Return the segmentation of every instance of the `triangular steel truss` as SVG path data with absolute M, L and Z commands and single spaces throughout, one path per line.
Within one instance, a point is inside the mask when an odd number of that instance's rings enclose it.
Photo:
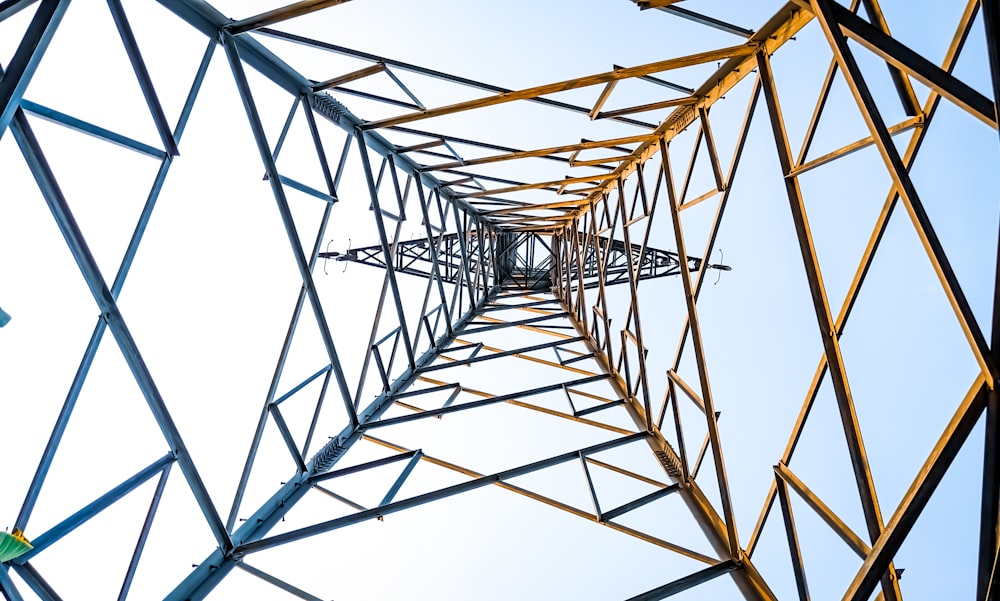
M 200 0 L 158 0 L 157 15 L 208 45 L 184 74 L 183 102 L 167 99 L 139 27 L 141 6 L 73 6 L 113 22 L 146 134 L 115 125 L 115 109 L 97 125 L 43 92 L 65 23 L 84 23 L 67 0 L 0 1 L 0 27 L 25 25 L 0 76 L 0 148 L 4 173 L 30 173 L 33 190 L 4 185 L 5 236 L 30 246 L 28 198 L 42 198 L 61 238 L 99 314 L 76 364 L 0 346 L 3 411 L 57 369 L 70 388 L 55 404 L 47 387 L 32 402 L 51 412 L 6 420 L 2 462 L 13 465 L 0 490 L 19 499 L 12 528 L 32 545 L 0 566 L 0 591 L 7 600 L 73 598 L 107 583 L 77 578 L 72 564 L 88 562 L 112 575 L 118 598 L 205 599 L 279 590 L 298 599 L 346 598 L 352 580 L 375 598 L 386 551 L 336 543 L 345 528 L 405 516 L 493 489 L 534 502 L 527 511 L 572 518 L 568 547 L 611 533 L 644 548 L 625 559 L 643 567 L 624 575 L 604 567 L 618 547 L 588 549 L 590 587 L 614 579 L 614 598 L 651 601 L 685 593 L 760 600 L 810 599 L 810 586 L 846 600 L 926 598 L 942 580 L 986 601 L 999 598 L 1000 428 L 996 236 L 995 165 L 956 175 L 934 166 L 958 155 L 966 164 L 996 151 L 1000 5 L 971 0 L 921 31 L 951 36 L 942 59 L 888 26 L 914 8 L 873 1 L 797 0 L 781 5 L 753 31 L 698 0 L 633 0 L 689 35 L 690 52 L 515 90 L 314 38 L 302 22 L 334 16 L 348 0 L 303 1 L 237 19 Z M 240 305 L 267 301 L 232 292 L 218 260 L 184 263 L 181 247 L 195 243 L 195 228 L 172 232 L 160 271 L 182 284 L 184 308 L 157 304 L 172 286 L 137 282 L 133 305 L 122 294 L 148 228 L 153 232 L 197 101 L 215 79 L 237 91 L 239 119 L 263 166 L 270 216 L 228 219 L 213 235 L 245 234 L 254 242 L 226 250 L 226 261 L 253 257 L 263 284 L 255 292 L 294 304 L 283 337 L 266 327 L 250 344 L 257 355 L 278 351 L 273 376 L 244 365 L 230 379 L 269 382 L 252 403 L 234 392 L 206 399 L 182 376 L 159 378 L 207 344 L 239 352 L 247 343 L 214 336 L 178 351 L 156 341 L 215 302 L 219 321 Z M 91 216 L 106 184 L 125 172 L 109 159 L 83 188 L 56 157 L 82 134 L 143 164 L 152 176 L 124 246 L 107 251 Z M 846 325 L 856 307 L 892 297 L 905 283 L 885 275 L 888 265 L 924 265 L 929 284 L 912 305 L 936 298 L 938 312 L 916 307 L 898 337 L 931 323 L 941 332 L 917 349 L 901 342 L 878 357 L 861 351 L 882 342 L 877 329 L 903 312 L 885 308 L 846 339 Z M 921 543 L 918 526 L 938 529 L 951 504 L 939 488 L 973 499 L 977 523 L 961 550 L 962 577 L 896 566 L 934 552 L 938 533 Z M 547 127 L 508 117 L 488 141 L 463 118 L 488 122 L 514 104 L 603 126 L 606 137 L 513 147 L 504 134 Z M 740 294 L 702 296 L 711 262 L 728 227 L 759 243 Z M 24 302 L 0 298 L 0 344 L 64 335 Z M 799 37 L 816 46 L 802 57 L 822 83 L 803 111 L 786 57 Z M 910 434 L 880 412 L 897 397 L 932 438 L 919 453 L 891 454 Z M 916 162 L 939 111 L 968 146 L 939 150 L 927 168 Z M 993 228 L 984 243 L 947 233 L 954 215 Z M 268 271 L 264 237 L 275 233 L 285 247 L 285 269 Z M 974 194 L 934 204 L 937 180 L 957 187 L 976 179 Z M 741 219 L 726 221 L 739 179 L 749 179 Z M 829 208 L 839 202 L 861 204 L 871 219 L 845 218 Z M 776 195 L 789 210 L 745 226 Z M 357 555 L 370 572 L 323 577 Z M 103 427 L 82 438 L 72 429 L 88 410 Z M 221 158 L 209 158 L 197 177 L 226 179 Z M 120 424 L 116 402 L 134 402 L 142 419 Z M 741 312 L 766 295 L 772 322 Z M 225 181 L 196 205 L 199 212 L 230 193 Z M 882 455 L 913 462 L 889 477 Z M 99 442 L 135 434 L 132 442 L 107 453 Z M 820 353 L 814 372 L 800 370 L 799 355 Z M 221 156 L 236 142 L 198 138 Z M 209 414 L 215 401 L 228 407 L 222 422 L 190 412 Z M 33 260 L 4 246 L 1 264 Z M 782 453 L 756 460 L 776 440 L 788 440 Z M 906 383 L 927 379 L 927 404 Z M 882 205 L 861 200 L 881 181 Z M 200 290 L 185 278 L 199 268 L 207 273 Z M 12 290 L 35 287 L 11 269 Z M 19 450 L 44 439 L 39 457 Z M 839 547 L 823 558 L 816 551 L 831 540 Z M 927 359 L 947 344 L 947 361 Z M 171 223 L 185 229 L 202 214 Z M 352 262 L 374 267 L 342 273 Z M 511 574 L 489 563 L 491 577 Z M 805 328 L 793 303 L 810 317 Z M 759 516 L 749 529 L 747 507 Z

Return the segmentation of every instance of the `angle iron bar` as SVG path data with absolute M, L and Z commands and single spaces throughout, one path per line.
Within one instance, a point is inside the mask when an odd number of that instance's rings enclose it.
M 107 0 L 108 6 L 111 12 L 134 73 L 138 82 L 153 121 L 164 145 L 164 150 L 171 156 L 179 156 L 177 144 L 169 125 L 140 51 L 134 34 L 120 0 Z
M 778 478 L 775 482 L 786 534 L 786 538 L 789 550 L 799 601 L 809 601 L 809 595 L 799 538 L 795 524 L 792 507 L 788 496 L 787 487 L 784 481 Z
M 631 598 L 626 601 L 656 601 L 687 590 L 711 580 L 721 575 L 741 569 L 739 565 L 733 559 L 728 559 L 684 577 Z
M 690 479 L 696 479 L 703 464 L 711 439 L 710 435 L 707 432 L 703 440 L 694 464 L 690 472 Z M 718 414 L 716 418 L 720 417 Z
M 402 471 L 381 501 L 378 506 L 383 507 L 391 503 L 407 479 L 419 462 L 422 455 L 422 450 L 418 449 L 412 456 Z
M 587 462 L 591 464 L 631 478 L 660 488 L 666 488 L 672 486 L 625 469 L 596 459 L 592 457 L 586 457 Z
M 69 0 L 42 0 L 31 20 L 16 50 L 6 71 L 0 79 L 0 140 L 11 124 L 20 105 L 21 99 L 69 5 Z
M 168 463 L 162 471 L 141 529 L 139 537 L 119 593 L 118 601 L 125 601 L 131 586 L 138 564 L 143 552 L 154 519 L 168 479 L 172 463 Z
M 385 71 L 386 67 L 384 63 L 375 63 L 375 64 L 329 79 L 317 83 L 312 86 L 313 91 L 317 92 L 346 83 L 371 76 Z
M 305 461 L 283 416 L 278 405 L 272 405 L 270 409 L 271 416 L 279 430 L 281 436 L 295 464 L 298 472 L 303 472 L 306 470 Z
M 332 370 L 332 365 L 329 364 L 322 368 L 289 391 L 277 399 L 271 402 L 271 406 L 277 406 L 305 387 L 316 379 Z
M 586 480 L 595 514 L 598 520 L 602 522 L 605 521 L 602 512 L 594 484 L 587 464 L 585 455 L 581 452 L 578 452 L 579 461 Z
M 276 163 L 283 148 L 299 105 L 303 103 L 303 98 L 302 94 L 294 97 L 286 119 L 271 153 L 272 158 Z M 269 176 L 265 171 L 263 178 L 266 181 Z M 306 101 L 304 104 L 309 104 Z
M 988 398 L 985 422 L 984 453 L 982 490 L 977 598 L 986 601 L 993 601 L 996 597 L 995 591 L 1000 590 L 1000 576 L 997 572 L 998 550 L 997 540 L 1000 517 L 1000 392 L 992 390 Z M 996 5 L 985 1 L 983 5 L 983 24 L 990 67 L 993 98 L 1000 101 L 1000 11 Z M 996 362 L 1000 362 L 1000 295 L 1000 257 L 995 268 L 993 310 L 990 344 Z
M 508 327 L 515 327 L 524 326 L 564 317 L 568 314 L 564 312 L 512 321 L 502 321 L 498 320 L 493 324 L 472 329 L 467 329 L 463 331 L 464 336 Z M 472 325 L 479 325 L 477 322 Z
M 704 138 L 705 145 L 709 155 L 710 162 L 718 191 L 720 192 L 724 190 L 724 184 L 723 175 L 708 115 L 708 110 L 704 107 L 698 107 L 699 117 Z
M 774 466 L 775 475 L 780 479 L 777 486 L 782 486 L 786 484 L 791 487 L 858 556 L 863 559 L 870 553 L 871 548 L 812 491 L 782 462 Z
M 0 566 L 0 594 L 2 594 L 7 601 L 24 601 L 24 600 L 8 573 L 7 566 Z
M 410 459 L 418 455 L 419 450 L 414 450 L 400 453 L 392 456 L 370 461 L 349 467 L 331 471 L 321 474 L 314 475 L 308 478 L 308 483 L 312 485 L 321 482 L 334 479 L 343 476 L 349 475 L 392 464 L 406 459 Z
M 80 132 L 147 156 L 162 160 L 169 156 L 164 151 L 117 133 L 28 100 L 21 99 L 21 108 L 31 114 L 46 120 Z
M 0 21 L 3 21 L 13 16 L 22 10 L 37 2 L 39 0 L 5 0 L 0 3 Z
M 751 37 L 754 33 L 753 30 L 737 26 L 733 24 L 709 16 L 676 6 L 669 5 L 667 6 L 657 6 L 658 10 L 710 27 L 729 33 L 747 38 Z
M 278 175 L 279 179 L 282 184 L 312 197 L 328 203 L 335 203 L 339 200 L 331 195 L 316 189 L 284 175 Z
M 689 399 L 695 403 L 703 413 L 706 411 L 705 403 L 699 395 L 671 368 L 667 373 L 668 378 L 682 390 Z
M 887 63 L 889 72 L 903 108 L 906 115 L 913 117 L 917 115 L 919 110 L 919 104 L 911 83 L 906 75 L 899 69 L 892 65 Z M 891 35 L 878 0 L 863 0 L 865 10 L 873 24 L 889 37 Z
M 259 578 L 264 581 L 269 583 L 282 590 L 307 601 L 323 601 L 323 599 L 308 593 L 276 577 L 251 566 L 242 561 L 239 565 L 240 569 Z
M 358 511 L 364 511 L 369 509 L 331 490 L 319 485 L 314 485 L 313 488 L 349 506 Z
M 845 157 L 858 151 L 869 147 L 875 144 L 874 138 L 868 136 L 824 155 L 793 168 L 791 175 L 797 176 L 837 159 Z M 907 119 L 888 128 L 888 134 L 892 136 L 910 131 L 911 129 L 923 127 L 926 122 L 923 114 Z
M 621 505 L 617 507 L 604 512 L 601 516 L 601 521 L 609 521 L 648 504 L 659 499 L 663 498 L 680 490 L 680 485 L 675 483 Z
M 32 564 L 28 563 L 22 565 L 15 564 L 12 566 L 17 574 L 23 579 L 37 596 L 43 601 L 63 601 L 62 599 L 50 584 L 46 581 Z

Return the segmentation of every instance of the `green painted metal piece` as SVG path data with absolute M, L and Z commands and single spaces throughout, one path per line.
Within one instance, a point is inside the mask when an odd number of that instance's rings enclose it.
M 33 549 L 32 545 L 28 541 L 20 532 L 16 531 L 13 535 L 5 532 L 0 532 L 0 563 L 6 562 L 21 556 Z

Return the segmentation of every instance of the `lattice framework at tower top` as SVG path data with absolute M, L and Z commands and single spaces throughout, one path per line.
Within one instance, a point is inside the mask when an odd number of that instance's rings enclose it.
M 976 0 L 928 6 L 893 0 L 726 2 L 671 0 L 501 3 L 308 0 L 282 6 L 267 2 L 6 0 L 0 8 L 0 464 L 0 592 L 6 599 L 509 599 L 995 599 L 998 555 L 998 314 L 997 91 L 1000 87 L 998 3 Z

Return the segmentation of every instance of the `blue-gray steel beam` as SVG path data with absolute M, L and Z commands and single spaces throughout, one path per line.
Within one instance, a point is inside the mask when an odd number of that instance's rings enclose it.
M 120 0 L 107 0 L 110 9 L 115 23 L 150 113 L 163 143 L 165 151 L 171 156 L 175 156 L 179 154 L 176 141 L 167 122 L 166 117 L 139 49 L 135 37 Z
M 19 106 L 24 93 L 69 4 L 69 0 L 42 0 L 25 33 L 6 71 L 0 79 L 0 139 L 7 130 Z
M 284 419 L 278 406 L 272 404 L 271 409 L 271 415 L 295 463 L 298 472 L 303 472 L 306 470 L 305 461 L 296 444 L 287 423 Z
M 229 549 L 231 542 L 201 477 L 130 332 L 112 294 L 47 162 L 23 112 L 18 108 L 11 125 L 11 129 L 41 192 L 96 302 L 124 357 L 166 440 L 177 456 L 177 461 L 202 512 L 220 547 Z
M 16 528 L 24 530 L 42 487 L 85 380 L 107 327 L 107 323 L 103 318 L 99 318 L 57 420 L 15 523 Z M 116 299 L 127 276 L 171 165 L 170 157 L 166 156 L 163 161 L 157 174 L 110 291 Z M 175 139 L 180 140 L 185 129 L 214 52 L 215 44 L 210 42 L 203 57 L 176 125 L 174 135 Z
M 322 474 L 315 475 L 309 478 L 309 484 L 314 484 L 334 479 L 343 476 L 362 472 L 367 470 L 392 464 L 406 459 L 410 459 L 418 454 L 418 451 L 414 450 L 383 458 L 370 461 L 360 464 L 327 472 Z
M 332 370 L 332 365 L 327 365 L 309 377 L 289 391 L 273 401 L 271 405 L 277 406 L 289 398 L 319 377 L 324 375 Z
M 417 450 L 412 456 L 398 477 L 380 502 L 379 507 L 385 506 L 391 503 L 407 479 L 419 462 L 422 457 L 422 450 Z
M 81 132 L 97 138 L 157 159 L 163 160 L 167 155 L 164 151 L 93 124 L 27 100 L 22 99 L 21 106 L 25 111 L 52 122 Z
M 278 578 L 251 566 L 245 563 L 240 563 L 239 567 L 243 570 L 273 585 L 282 590 L 307 601 L 325 601 L 320 598 L 313 595 Z
M 145 519 L 131 560 L 118 597 L 118 601 L 125 601 L 129 591 L 146 543 L 154 519 L 167 482 L 172 464 L 166 465 L 162 471 Z
M 30 563 L 23 565 L 14 565 L 13 567 L 18 574 L 28 585 L 37 596 L 43 601 L 63 601 L 53 588 Z
M 7 566 L 0 566 L 0 593 L 2 593 L 6 601 L 25 601 L 10 577 Z
M 0 22 L 14 15 L 39 0 L 5 0 L 0 3 Z

